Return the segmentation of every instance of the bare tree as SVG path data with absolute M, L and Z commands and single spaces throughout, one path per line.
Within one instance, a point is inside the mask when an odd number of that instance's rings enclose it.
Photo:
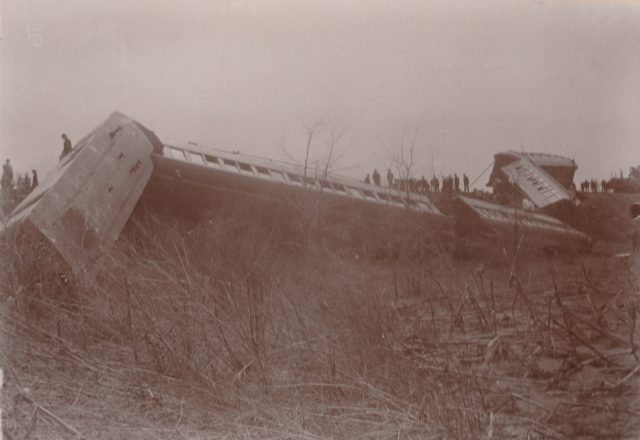
M 301 120 L 300 123 L 304 131 L 304 157 L 302 161 L 298 160 L 286 149 L 284 138 L 284 134 L 281 143 L 281 149 L 289 160 L 296 164 L 300 164 L 303 168 L 303 183 L 306 187 L 306 179 L 310 173 L 308 169 L 315 168 L 314 177 L 326 180 L 330 172 L 334 167 L 343 157 L 347 150 L 338 148 L 346 132 L 346 131 L 336 123 L 330 123 L 325 116 L 311 123 Z M 324 142 L 326 149 L 324 154 L 314 157 L 314 145 L 324 133 L 328 133 L 324 136 Z
M 303 175 L 306 179 L 311 150 L 312 142 L 315 136 L 321 132 L 326 128 L 326 124 L 323 117 L 321 119 L 314 122 L 310 124 L 309 123 L 301 122 L 304 128 L 306 133 L 305 137 L 306 139 L 306 144 L 304 162 L 304 168 Z
M 393 147 L 391 164 L 396 170 L 398 178 L 399 178 L 405 182 L 405 189 L 407 200 L 409 199 L 410 188 L 409 181 L 416 165 L 416 146 L 418 135 L 418 128 L 416 127 L 410 130 L 404 127 L 399 142 Z M 408 201 L 406 206 L 409 206 Z
M 347 150 L 346 148 L 339 149 L 339 146 L 346 132 L 345 129 L 334 124 L 330 129 L 330 131 L 325 142 L 327 148 L 326 153 L 323 159 L 323 168 L 322 179 L 326 179 L 330 170 L 334 169 L 335 165 L 343 158 Z

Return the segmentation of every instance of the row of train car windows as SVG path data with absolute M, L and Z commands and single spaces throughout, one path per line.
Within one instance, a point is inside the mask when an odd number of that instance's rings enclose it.
M 523 224 L 530 226 L 537 226 L 551 229 L 562 230 L 566 229 L 560 225 L 544 220 L 527 216 L 518 219 Z M 494 211 L 484 210 L 483 214 L 485 217 L 492 218 L 498 220 L 506 220 L 510 222 L 516 219 L 512 216 L 508 215 L 504 213 L 499 213 Z
M 364 189 L 359 189 L 352 187 L 346 187 L 342 184 L 321 180 L 306 176 L 301 176 L 291 173 L 286 173 L 286 179 L 280 171 L 269 169 L 258 165 L 253 166 L 247 163 L 220 158 L 207 154 L 194 153 L 174 148 L 169 149 L 173 157 L 194 162 L 200 161 L 222 169 L 221 162 L 227 167 L 248 173 L 262 175 L 268 177 L 276 177 L 280 180 L 286 180 L 299 184 L 305 183 L 311 186 L 317 186 L 317 181 L 322 188 L 332 190 L 346 194 L 350 194 L 347 188 L 351 191 L 373 200 L 379 199 L 388 202 L 392 201 L 400 204 L 404 204 L 404 200 L 399 196 L 386 194 L 372 191 Z M 413 206 L 420 206 L 429 210 L 431 209 L 423 204 L 418 204 L 412 200 L 408 200 L 409 204 Z

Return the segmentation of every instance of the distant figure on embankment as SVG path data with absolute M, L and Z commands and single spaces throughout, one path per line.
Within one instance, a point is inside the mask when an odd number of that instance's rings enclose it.
M 13 169 L 10 163 L 10 159 L 6 159 L 4 166 L 3 164 L 3 169 L 1 181 L 1 186 L 3 190 L 7 191 L 11 191 L 13 188 Z

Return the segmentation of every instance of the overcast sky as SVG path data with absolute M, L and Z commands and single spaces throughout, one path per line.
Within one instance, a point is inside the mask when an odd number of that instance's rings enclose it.
M 323 120 L 345 132 L 337 148 L 346 151 L 338 166 L 340 173 L 361 178 L 373 168 L 386 169 L 403 132 L 417 131 L 417 174 L 464 172 L 474 179 L 491 163 L 494 152 L 508 149 L 557 153 L 576 158 L 579 178 L 609 176 L 609 172 L 640 164 L 640 1 L 482 1 L 474 0 L 414 1 L 336 0 L 312 1 L 1 0 L 1 158 L 10 157 L 17 172 L 37 167 L 43 176 L 55 163 L 62 148 L 61 133 L 66 132 L 75 142 L 116 109 L 138 120 L 168 141 L 195 141 L 202 145 L 283 159 L 282 144 L 299 161 L 304 155 L 304 134 L 301 124 Z M 325 152 L 328 129 L 318 135 L 312 147 L 315 156 Z

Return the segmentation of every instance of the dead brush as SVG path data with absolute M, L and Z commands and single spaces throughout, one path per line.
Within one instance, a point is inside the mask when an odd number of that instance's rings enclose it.
M 347 220 L 347 226 L 329 220 L 331 211 L 319 206 L 313 212 L 320 216 L 311 226 L 297 210 L 264 210 L 257 222 L 252 208 L 230 207 L 197 221 L 186 221 L 138 212 L 113 250 L 105 254 L 93 288 L 76 288 L 71 296 L 32 293 L 39 280 L 24 288 L 19 295 L 34 295 L 43 317 L 37 324 L 74 359 L 93 371 L 135 371 L 188 389 L 184 402 L 202 400 L 220 432 L 235 438 L 507 438 L 530 432 L 541 437 L 559 437 L 557 415 L 576 404 L 555 407 L 539 397 L 551 386 L 568 403 L 574 397 L 567 391 L 574 374 L 587 367 L 615 373 L 614 390 L 626 390 L 637 371 L 617 361 L 633 349 L 634 319 L 618 306 L 627 304 L 627 287 L 616 284 L 614 296 L 600 284 L 588 285 L 601 274 L 580 275 L 561 273 L 555 289 L 548 274 L 524 245 L 500 263 L 488 264 L 479 258 L 472 267 L 448 256 L 445 248 L 400 222 L 384 235 L 381 226 L 370 243 L 363 239 L 372 232 Z M 168 405 L 169 398 L 134 375 L 132 388 L 152 405 Z M 170 436 L 188 435 L 190 416 L 179 404 L 173 411 Z M 3 274 L 5 286 L 22 286 L 25 275 L 16 259 L 14 271 Z
M 47 241 L 34 227 L 27 225 L 22 225 L 3 232 L 0 238 L 0 285 L 6 298 L 13 302 L 15 307 L 24 313 L 39 316 L 46 312 L 47 308 L 45 303 L 53 296 L 70 300 L 74 295 L 77 285 L 76 281 L 70 269 L 62 259 L 58 253 L 49 246 Z

